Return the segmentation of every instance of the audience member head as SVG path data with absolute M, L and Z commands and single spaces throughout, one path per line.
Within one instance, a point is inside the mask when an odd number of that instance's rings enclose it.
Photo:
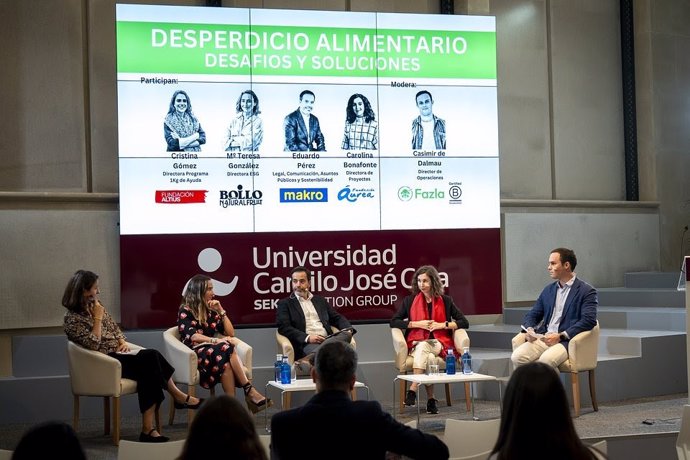
M 411 291 L 413 294 L 417 294 L 421 291 L 419 287 L 419 276 L 424 274 L 428 277 L 431 284 L 430 287 L 430 293 L 432 297 L 437 297 L 442 295 L 444 291 L 444 287 L 437 270 L 434 266 L 428 265 L 424 265 L 417 269 L 413 276 Z
M 226 395 L 222 395 L 210 399 L 205 402 L 194 418 L 180 456 L 177 460 L 208 459 L 218 458 L 219 453 L 226 452 L 228 457 L 239 460 L 267 460 L 266 452 L 255 429 L 255 423 L 249 412 L 236 399 Z
M 75 432 L 71 426 L 63 422 L 47 422 L 33 427 L 24 433 L 13 453 L 12 460 L 33 460 L 45 458 L 53 458 L 56 456 L 72 460 L 85 460 L 86 456 L 78 438 Z
M 357 358 L 355 350 L 348 344 L 342 341 L 333 340 L 324 343 L 318 349 L 316 353 L 314 366 L 312 369 L 312 377 L 315 382 L 317 387 L 317 391 L 332 390 L 340 390 L 349 393 L 354 386 L 356 380 Z
M 550 458 L 567 459 L 595 459 L 594 455 L 580 440 L 575 430 L 570 414 L 567 398 L 562 384 L 556 371 L 548 365 L 540 362 L 534 362 L 518 367 L 513 373 L 508 383 L 503 403 L 499 436 L 491 453 L 498 453 L 497 460 L 521 459 L 534 457 L 535 452 L 548 452 Z
M 62 300 L 62 305 L 69 310 L 75 312 L 80 312 L 85 309 L 87 300 L 84 296 L 85 292 L 89 291 L 98 280 L 98 275 L 93 272 L 85 270 L 78 270 L 70 279 L 65 289 Z

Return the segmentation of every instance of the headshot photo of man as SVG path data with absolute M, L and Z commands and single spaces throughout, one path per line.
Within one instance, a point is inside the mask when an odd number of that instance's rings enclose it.
M 412 123 L 412 149 L 417 150 L 421 149 L 426 150 L 433 150 L 446 149 L 446 132 L 445 121 L 433 114 L 433 99 L 430 91 L 422 90 L 417 93 L 415 99 L 420 115 L 415 118 Z
M 313 107 L 315 102 L 315 96 L 313 92 L 309 90 L 305 90 L 300 93 L 299 102 L 300 100 L 299 108 L 285 117 L 283 126 L 285 135 L 285 151 L 326 151 L 324 136 L 321 131 L 318 118 L 312 114 Z

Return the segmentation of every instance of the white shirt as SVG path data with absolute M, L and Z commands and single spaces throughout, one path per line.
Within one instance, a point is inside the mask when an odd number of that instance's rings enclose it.
M 576 277 L 574 272 L 572 277 L 569 281 L 562 285 L 560 281 L 558 281 L 558 286 L 556 294 L 556 299 L 554 307 L 554 311 L 547 327 L 547 332 L 558 333 L 558 331 L 567 297 Z
M 311 139 L 310 138 L 310 115 L 311 114 L 305 115 L 300 112 L 301 114 L 306 127 L 307 135 L 307 140 Z
M 423 132 L 422 136 L 422 150 L 435 150 L 436 148 L 435 140 L 434 135 L 434 122 L 433 117 L 430 121 L 422 121 L 422 128 Z
M 298 295 L 296 295 L 305 317 L 306 330 L 304 331 L 309 335 L 320 335 L 324 337 L 328 335 L 316 311 L 312 301 L 313 295 L 310 291 L 307 298 L 305 299 Z M 308 340 L 308 336 L 306 340 Z

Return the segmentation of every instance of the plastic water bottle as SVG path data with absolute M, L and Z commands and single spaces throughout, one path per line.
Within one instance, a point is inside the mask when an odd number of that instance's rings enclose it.
M 274 364 L 274 366 L 275 382 L 281 383 L 281 373 L 282 361 L 282 357 L 281 353 L 276 355 L 276 360 Z
M 471 374 L 473 373 L 472 368 L 472 359 L 469 351 L 469 347 L 464 347 L 463 350 L 462 360 L 463 370 L 463 374 Z
M 287 355 L 283 355 L 282 358 L 280 377 L 280 384 L 291 384 L 291 367 L 289 364 Z
M 447 352 L 446 361 L 446 374 L 449 375 L 454 375 L 456 372 L 456 362 L 454 353 L 452 348 L 449 348 Z

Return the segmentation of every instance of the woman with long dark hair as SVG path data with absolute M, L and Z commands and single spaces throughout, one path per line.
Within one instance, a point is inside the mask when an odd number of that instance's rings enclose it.
M 267 460 L 267 455 L 256 430 L 255 424 L 248 412 L 237 400 L 226 395 L 222 395 L 208 400 L 193 420 L 181 454 L 177 460 L 209 459 L 218 457 L 219 449 L 227 453 L 227 457 L 239 460 Z
M 518 367 L 513 373 L 508 383 L 503 403 L 499 436 L 489 458 L 499 460 L 507 460 L 532 458 L 536 456 L 565 460 L 594 460 L 606 458 L 604 454 L 586 445 L 579 439 L 572 421 L 565 391 L 556 371 L 548 365 L 540 362 L 533 362 Z
M 248 408 L 254 413 L 272 406 L 272 401 L 258 392 L 247 378 L 238 355 L 235 351 L 234 338 L 234 326 L 219 301 L 214 299 L 212 279 L 205 275 L 196 275 L 187 283 L 178 314 L 178 329 L 183 343 L 195 351 L 198 357 L 198 367 L 200 374 L 200 385 L 205 388 L 211 388 L 220 382 L 225 393 L 230 396 L 234 396 L 236 386 L 243 388 Z
M 343 140 L 341 148 L 345 150 L 376 150 L 378 147 L 378 124 L 375 118 L 375 114 L 368 99 L 364 95 L 356 93 L 349 98 L 346 109 L 346 120 Z
M 169 109 L 164 121 L 164 134 L 167 145 L 167 151 L 178 151 L 197 152 L 201 150 L 200 146 L 206 142 L 206 135 L 199 121 L 193 112 L 191 101 L 187 93 L 182 90 L 176 90 L 173 95 L 170 102 Z
M 142 430 L 139 440 L 143 442 L 166 442 L 168 438 L 160 435 L 154 424 L 155 412 L 165 398 L 163 390 L 168 391 L 173 398 L 175 407 L 181 409 L 197 409 L 203 400 L 183 393 L 172 381 L 174 369 L 156 349 L 143 349 L 133 352 L 129 347 L 121 330 L 99 300 L 98 274 L 85 270 L 78 270 L 68 282 L 63 295 L 62 304 L 67 310 L 64 321 L 64 330 L 69 340 L 85 348 L 103 353 L 120 361 L 122 365 L 122 377 L 137 381 L 137 392 L 139 400 L 139 407 L 142 414 Z
M 399 309 L 390 321 L 390 327 L 402 329 L 405 334 L 409 355 L 413 357 L 413 374 L 423 374 L 427 368 L 427 362 L 434 359 L 438 356 L 445 358 L 449 349 L 454 349 L 455 356 L 459 356 L 462 350 L 455 350 L 453 338 L 454 331 L 459 328 L 465 329 L 469 328 L 469 322 L 455 304 L 452 298 L 444 293 L 444 287 L 437 269 L 429 265 L 418 268 L 414 275 L 411 288 L 412 294 L 404 298 Z M 425 385 L 427 396 L 427 413 L 438 414 L 437 401 L 434 396 L 434 385 Z M 412 382 L 405 398 L 405 405 L 412 406 L 416 404 L 417 392 L 419 384 Z

